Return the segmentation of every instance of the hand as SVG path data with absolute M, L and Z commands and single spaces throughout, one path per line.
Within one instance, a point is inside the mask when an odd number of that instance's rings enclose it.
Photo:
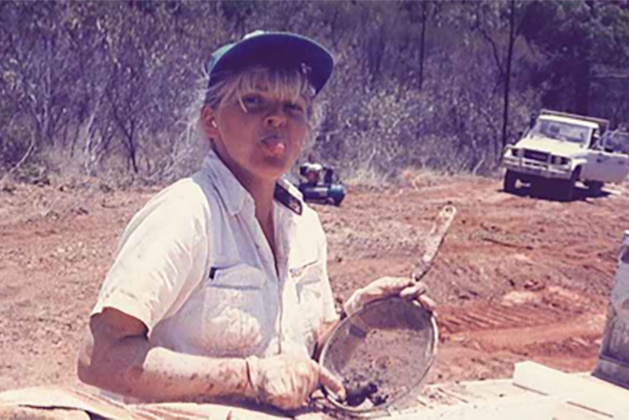
M 261 359 L 254 356 L 246 359 L 249 379 L 250 389 L 254 398 L 263 403 L 269 404 L 285 410 L 301 408 L 307 401 L 310 394 L 322 384 L 341 397 L 345 398 L 345 391 L 341 382 L 337 379 L 326 369 L 313 360 L 285 355 L 279 355 L 268 358 Z
M 424 282 L 416 282 L 410 278 L 402 277 L 383 277 L 374 281 L 365 287 L 355 291 L 345 303 L 344 308 L 345 313 L 349 316 L 356 312 L 366 304 L 373 301 L 392 296 L 398 296 L 407 299 L 414 299 L 426 309 L 430 311 L 434 310 L 435 304 L 433 300 L 426 296 L 427 288 Z

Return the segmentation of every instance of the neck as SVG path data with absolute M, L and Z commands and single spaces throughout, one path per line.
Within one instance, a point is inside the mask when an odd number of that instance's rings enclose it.
M 270 179 L 263 179 L 253 176 L 249 173 L 241 171 L 235 171 L 231 171 L 241 184 L 249 193 L 253 198 L 255 205 L 255 216 L 272 246 L 273 246 L 273 206 L 274 195 L 276 180 Z
M 232 173 L 240 183 L 251 195 L 255 203 L 255 216 L 263 227 L 264 223 L 271 218 L 272 214 L 274 195 L 276 180 L 270 179 L 266 179 L 253 176 L 250 172 L 238 168 L 238 165 L 222 156 L 222 153 L 214 147 L 214 150 L 221 161 L 230 169 Z
M 272 223 L 273 205 L 275 186 L 275 182 L 270 182 L 266 181 L 264 182 L 242 183 L 246 190 L 250 193 L 255 203 L 255 217 L 264 229 L 268 223 Z
M 233 172 L 235 176 L 244 188 L 249 192 L 253 199 L 255 204 L 255 216 L 271 248 L 274 255 L 276 255 L 276 247 L 274 235 L 273 204 L 275 187 L 276 181 L 271 179 L 262 179 L 254 177 L 247 173 L 241 173 Z
M 277 260 L 277 253 L 275 239 L 275 233 L 273 215 L 273 205 L 275 182 L 256 182 L 245 183 L 241 182 L 243 185 L 252 196 L 255 203 L 255 216 L 268 242 L 274 256 Z

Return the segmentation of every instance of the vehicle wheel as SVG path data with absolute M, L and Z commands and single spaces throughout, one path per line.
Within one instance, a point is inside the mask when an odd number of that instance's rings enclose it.
M 518 180 L 518 176 L 516 172 L 509 170 L 507 170 L 504 177 L 503 186 L 503 191 L 511 193 L 515 193 L 516 189 L 516 184 Z
M 568 202 L 572 201 L 574 197 L 575 187 L 576 182 L 579 176 L 579 169 L 577 168 L 572 172 L 571 177 L 563 182 L 563 187 L 560 193 L 560 197 L 563 201 Z
M 536 196 L 544 198 L 548 198 L 552 197 L 557 187 L 557 183 L 555 180 L 549 179 L 540 178 L 535 180 L 531 182 L 530 188 L 532 193 Z
M 592 195 L 596 196 L 600 194 L 602 189 L 604 185 L 604 182 L 596 181 L 587 181 L 586 184 L 591 195 Z

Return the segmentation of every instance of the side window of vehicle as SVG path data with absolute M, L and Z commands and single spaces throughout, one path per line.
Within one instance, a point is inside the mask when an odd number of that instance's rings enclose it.
M 600 133 L 599 129 L 595 128 L 592 132 L 591 136 L 590 147 L 591 148 L 595 149 L 599 147 L 600 147 Z

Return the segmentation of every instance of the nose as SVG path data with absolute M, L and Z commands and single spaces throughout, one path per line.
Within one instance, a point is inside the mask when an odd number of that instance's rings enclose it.
M 277 105 L 271 108 L 269 112 L 265 118 L 265 124 L 269 126 L 275 127 L 279 127 L 285 124 L 287 120 L 287 117 L 283 110 L 282 105 Z

